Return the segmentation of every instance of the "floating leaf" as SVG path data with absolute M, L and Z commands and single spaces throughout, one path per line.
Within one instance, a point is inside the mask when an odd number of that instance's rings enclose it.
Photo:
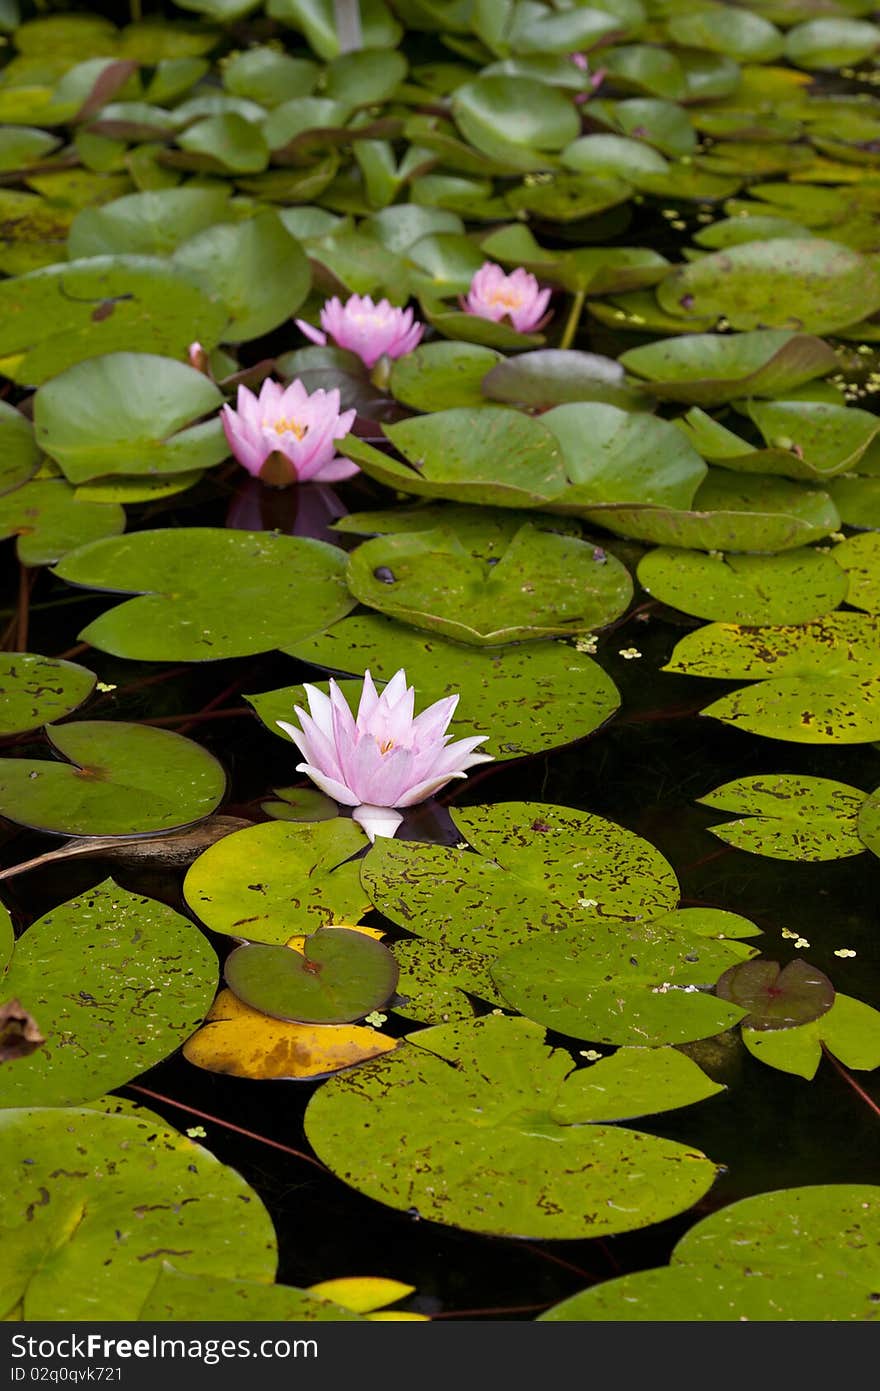
M 484 154 L 507 161 L 523 169 L 539 167 L 544 163 L 541 152 L 560 149 L 571 142 L 579 133 L 579 116 L 569 97 L 558 89 L 533 79 L 500 75 L 484 76 L 456 88 L 452 98 L 452 110 L 456 123 L 468 142 Z
M 658 286 L 657 297 L 662 310 L 686 319 L 724 316 L 734 329 L 778 328 L 820 334 L 843 328 L 880 308 L 880 279 L 864 256 L 835 242 L 818 238 L 778 238 L 751 242 L 711 254 L 673 272 Z
M 298 242 L 287 230 L 276 212 L 267 211 L 243 222 L 228 222 L 206 228 L 180 246 L 173 259 L 175 265 L 183 268 L 203 285 L 208 294 L 226 304 L 232 321 L 223 334 L 224 342 L 245 342 L 262 336 L 280 325 L 300 308 L 309 290 L 311 277 L 308 261 Z
M 21 384 L 38 385 L 82 360 L 117 351 L 143 351 L 183 358 L 194 338 L 210 349 L 219 341 L 228 318 L 228 310 L 194 283 L 192 276 L 160 259 L 138 256 L 108 256 L 50 266 L 0 283 L 0 351 L 3 373 Z
M 873 1070 L 880 1066 L 880 1013 L 863 1002 L 837 992 L 830 1008 L 814 1021 L 796 1027 L 770 1031 L 743 1027 L 742 1037 L 746 1047 L 756 1058 L 777 1069 L 810 1079 L 815 1076 L 823 1055 L 823 1046 L 847 1067 L 859 1070 Z
M 501 956 L 492 967 L 492 978 L 508 1005 L 545 1026 L 575 1038 L 611 1044 L 676 1044 L 716 1035 L 739 1020 L 743 1012 L 739 1006 L 722 1003 L 708 992 L 721 972 L 754 952 L 736 942 L 712 940 L 686 931 L 662 918 L 648 923 L 588 923 L 560 932 L 537 936 Z
M 313 787 L 294 787 L 273 789 L 278 801 L 265 802 L 261 804 L 262 810 L 277 819 L 308 822 L 328 820 L 338 816 L 338 806 L 333 800 Z M 280 701 L 278 713 L 291 713 L 292 701 L 287 701 L 282 710 Z M 251 703 L 257 708 L 261 697 L 250 697 Z M 275 721 L 267 718 L 266 721 L 271 729 Z M 278 695 L 276 691 L 270 695 Z
M 715 406 L 748 396 L 779 396 L 807 381 L 836 369 L 839 365 L 837 356 L 821 338 L 782 330 L 756 330 L 749 333 L 724 335 L 696 334 L 663 340 L 624 352 L 619 361 L 627 371 L 648 379 L 650 391 L 660 399 Z
M 491 977 L 492 956 L 459 947 L 452 947 L 418 939 L 404 939 L 393 944 L 392 951 L 401 969 L 397 996 L 392 1007 L 397 1015 L 429 1024 L 436 1024 L 473 1018 L 476 1012 L 470 994 L 501 1007 L 504 1003 Z
M 41 830 L 70 835 L 128 835 L 169 830 L 189 824 L 209 814 L 220 804 L 226 789 L 226 776 L 216 759 L 197 744 L 173 732 L 125 722 L 94 720 L 47 726 L 46 732 L 54 749 L 71 762 L 13 758 L 0 760 L 0 813 L 19 824 Z
M 35 397 L 34 416 L 38 442 L 61 466 L 70 483 L 82 483 L 98 477 L 117 474 L 159 476 L 212 466 L 228 455 L 229 449 L 216 411 L 224 399 L 218 388 L 201 372 L 181 362 L 144 353 L 112 353 L 76 364 L 41 387 Z M 213 418 L 201 424 L 192 424 L 193 420 L 213 411 Z
M 335 671 L 361 673 L 368 668 L 376 681 L 388 680 L 402 666 L 424 705 L 455 693 L 461 695 L 450 730 L 458 738 L 489 732 L 485 750 L 500 759 L 543 750 L 589 734 L 613 714 L 620 700 L 613 682 L 596 662 L 567 643 L 543 641 L 490 649 L 462 645 L 436 634 L 426 635 L 378 614 L 363 614 L 346 619 L 318 637 L 294 645 L 292 655 Z M 295 698 L 286 690 L 248 698 L 269 728 L 277 718 L 289 719 Z
M 189 1062 L 208 1071 L 259 1080 L 274 1078 L 313 1080 L 361 1063 L 398 1047 L 397 1041 L 370 1027 L 346 1025 L 307 1025 L 279 1021 L 245 1005 L 229 990 L 222 990 L 207 1016 L 203 1026 L 184 1043 L 183 1054 Z
M 625 611 L 632 597 L 632 582 L 624 566 L 614 557 L 580 540 L 529 523 L 513 524 L 498 554 L 485 559 L 478 548 L 467 549 L 453 532 L 443 529 L 384 537 L 363 543 L 350 558 L 347 574 L 348 586 L 359 601 L 420 628 L 438 631 L 460 641 L 490 645 L 531 638 L 583 632 L 607 625 Z
M 272 1224 L 257 1195 L 234 1170 L 219 1163 L 209 1152 L 173 1131 L 157 1127 L 152 1116 L 104 1115 L 92 1109 L 12 1109 L 0 1115 L 0 1154 L 6 1179 L 0 1224 L 5 1254 L 0 1304 L 8 1312 L 22 1302 L 22 1317 L 28 1321 L 56 1320 L 137 1319 L 166 1256 L 183 1272 L 266 1282 L 272 1279 L 277 1258 Z
M 720 8 L 717 12 L 701 11 L 690 13 L 673 14 L 667 25 L 667 31 L 673 42 L 691 48 L 704 49 L 724 54 L 744 62 L 765 63 L 772 62 L 782 55 L 784 43 L 782 35 L 774 25 L 760 15 L 739 9 L 727 10 Z
M 650 409 L 650 403 L 639 390 L 627 383 L 623 369 L 616 361 L 598 355 L 575 350 L 546 349 L 522 353 L 514 357 L 504 358 L 486 372 L 482 379 L 483 398 L 542 408 L 573 402 L 600 402 L 628 410 Z
M 0 735 L 5 736 L 35 729 L 67 715 L 84 702 L 93 691 L 96 679 L 94 673 L 74 663 L 31 654 L 17 652 L 0 656 L 0 696 L 2 700 L 0 711 Z
M 581 292 L 592 295 L 618 293 L 658 283 L 670 268 L 666 259 L 650 249 L 635 247 L 606 247 L 582 246 L 563 250 L 541 247 L 525 225 L 518 223 L 492 231 L 482 242 L 483 252 L 492 259 L 507 265 L 524 267 L 540 279 L 575 293 Z M 613 139 L 617 137 L 595 137 L 601 139 Z
M 37 470 L 40 458 L 40 451 L 35 441 L 32 425 L 19 411 L 4 402 L 0 402 L 0 494 L 4 494 L 26 483 Z
M 832 69 L 860 63 L 874 54 L 880 47 L 880 28 L 873 24 L 841 16 L 811 19 L 790 29 L 785 39 L 785 56 L 790 62 L 807 69 Z
M 763 774 L 735 780 L 715 789 L 697 801 L 711 809 L 739 813 L 740 819 L 709 827 L 711 833 L 726 843 L 748 852 L 783 860 L 817 862 L 840 859 L 861 853 L 865 847 L 859 833 L 859 814 L 867 795 L 858 789 L 829 779 L 789 774 Z
M 693 1225 L 673 1250 L 670 1267 L 638 1271 L 595 1285 L 561 1302 L 539 1317 L 539 1321 L 771 1321 L 874 1320 L 878 1274 L 876 1251 L 880 1188 L 855 1183 L 780 1189 L 731 1203 Z M 762 1036 L 766 1041 L 788 1038 L 796 1031 Z
M 71 551 L 96 540 L 119 535 L 125 529 L 126 517 L 123 508 L 116 503 L 101 503 L 78 500 L 74 489 L 64 480 L 54 478 L 29 482 L 0 498 L 0 537 L 17 536 L 17 556 L 24 566 L 40 566 L 55 563 Z
M 371 905 L 369 897 L 360 886 L 358 862 L 347 863 L 368 843 L 358 824 L 346 818 L 311 823 L 276 821 L 260 824 L 224 838 L 198 857 L 184 880 L 185 901 L 211 930 L 255 942 L 285 944 L 293 932 L 311 933 L 335 922 L 356 922 Z
M 639 138 L 668 156 L 679 157 L 692 155 L 697 145 L 696 134 L 687 113 L 674 102 L 651 98 L 634 98 L 620 101 L 595 100 L 590 103 L 590 117 L 624 136 Z
M 639 563 L 637 575 L 642 588 L 662 602 L 699 617 L 731 623 L 756 624 L 796 624 L 818 619 L 837 607 L 848 596 L 846 575 L 835 574 L 834 558 L 806 547 L 776 555 L 727 555 L 661 547 L 648 552 Z
M 225 959 L 224 974 L 228 986 L 244 1004 L 282 1021 L 318 1024 L 341 1024 L 355 1021 L 384 1005 L 395 991 L 399 967 L 388 949 L 375 939 L 346 927 L 322 927 L 307 937 L 301 953 L 281 945 L 249 944 L 238 947 Z
M 875 614 L 880 612 L 880 536 L 873 532 L 849 538 L 835 547 L 832 553 L 833 559 L 848 577 L 847 602 L 852 606 Z
M 755 733 L 805 743 L 858 743 L 880 738 L 877 698 L 880 691 L 880 640 L 876 618 L 842 612 L 800 627 L 766 627 L 746 628 L 724 624 L 712 624 L 679 641 L 666 670 L 731 679 L 757 679 L 758 684 L 738 690 L 706 707 L 702 712 Z
M 100 207 L 91 207 L 81 210 L 73 221 L 68 238 L 68 255 L 71 260 L 120 253 L 153 256 L 169 255 L 180 243 L 229 216 L 229 194 L 222 186 L 204 187 L 184 186 L 149 190 L 126 195 Z
M 142 595 L 108 611 L 81 631 L 81 639 L 115 655 L 139 660 L 201 661 L 247 655 L 290 644 L 344 616 L 355 605 L 343 582 L 343 553 L 321 542 L 282 535 L 200 527 L 140 532 L 126 538 L 83 547 L 60 563 L 55 572 L 70 583 L 109 591 L 136 590 Z
M 362 1321 L 358 1314 L 331 1300 L 291 1286 L 219 1277 L 213 1274 L 190 1275 L 181 1273 L 166 1262 L 136 1316 L 139 1320 L 152 1323 L 248 1322 L 307 1323 L 319 1321 Z M 206 6 L 209 0 L 200 0 L 201 5 Z M 215 7 L 219 0 L 210 0 Z
M 402 1048 L 357 1070 L 355 1086 L 345 1073 L 325 1084 L 312 1099 L 306 1113 L 306 1134 L 317 1153 L 345 1182 L 367 1196 L 423 1218 L 488 1233 L 533 1238 L 594 1236 L 642 1227 L 690 1206 L 711 1185 L 715 1166 L 697 1151 L 644 1133 L 592 1124 L 591 1098 L 583 1093 L 567 1052 L 545 1048 L 542 1030 L 526 1021 L 493 1017 L 421 1031 Z M 487 1165 L 493 1178 L 487 1188 Z
M 880 428 L 880 421 L 869 412 L 821 401 L 796 401 L 749 402 L 748 411 L 770 448 L 788 451 L 795 456 L 792 473 L 824 479 L 845 470 L 855 470 Z
M 487 372 L 498 363 L 505 360 L 498 350 L 476 344 L 449 341 L 426 344 L 394 361 L 389 387 L 397 400 L 417 410 L 432 411 L 460 407 L 474 407 L 484 404 L 486 399 L 481 390 L 481 384 Z
M 269 160 L 269 147 L 265 136 L 259 127 L 236 112 L 228 111 L 195 122 L 187 127 L 178 137 L 178 144 L 183 151 L 201 158 L 197 167 L 243 174 L 259 173 L 267 167 Z
M 726 970 L 715 985 L 715 994 L 747 1012 L 742 1025 L 754 1031 L 787 1029 L 811 1022 L 830 1010 L 835 998 L 833 985 L 825 974 L 799 957 L 781 968 L 778 962 L 759 960 L 741 963 Z
M 131 894 L 110 880 L 55 908 L 32 925 L 18 941 L 3 989 L 25 1001 L 38 1018 L 47 1040 L 42 1048 L 12 1068 L 0 1068 L 0 1106 L 27 1104 L 68 1107 L 90 1101 L 129 1081 L 173 1052 L 202 1020 L 217 986 L 217 961 L 209 943 L 188 920 L 160 902 Z
M 626 829 L 590 813 L 534 802 L 517 802 L 452 810 L 453 820 L 464 841 L 456 848 L 395 840 L 377 840 L 362 863 L 361 883 L 375 907 L 412 933 L 431 942 L 495 955 L 540 933 L 555 932 L 588 922 L 640 923 L 676 907 L 679 888 L 670 864 L 651 844 Z
M 689 509 L 609 502 L 602 509 L 587 509 L 584 516 L 620 535 L 658 544 L 700 550 L 776 552 L 791 549 L 824 537 L 837 528 L 841 519 L 827 493 L 792 481 L 756 474 L 743 477 L 712 467 L 697 489 Z M 646 418 L 638 416 L 633 421 L 642 424 Z

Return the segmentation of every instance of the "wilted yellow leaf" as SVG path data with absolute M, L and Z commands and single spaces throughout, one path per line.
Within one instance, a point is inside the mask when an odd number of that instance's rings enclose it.
M 343 928 L 359 932 L 380 942 L 386 934 L 382 930 L 360 924 L 332 923 L 327 925 L 321 930 L 328 930 L 332 928 Z M 284 944 L 303 955 L 306 934 L 299 934 L 288 939 Z
M 206 1070 L 253 1079 L 285 1078 L 308 1079 L 328 1075 L 393 1050 L 399 1041 L 368 1027 L 353 1025 L 329 1025 L 290 1023 L 271 1018 L 244 1004 L 225 988 L 218 996 L 202 1027 L 184 1045 L 183 1052 L 188 1061 Z
M 311 1286 L 308 1292 L 321 1298 L 328 1299 L 355 1313 L 364 1314 L 380 1309 L 413 1293 L 416 1287 L 390 1279 L 381 1277 L 353 1276 L 327 1280 Z

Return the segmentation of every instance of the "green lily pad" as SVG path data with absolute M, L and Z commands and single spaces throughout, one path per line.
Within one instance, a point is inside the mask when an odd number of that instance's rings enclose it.
M 112 477 L 76 486 L 75 495 L 77 501 L 131 504 L 155 501 L 162 498 L 172 497 L 196 485 L 204 477 L 204 470 L 199 469 L 169 476 L 141 477 Z
M 282 945 L 246 944 L 235 949 L 226 960 L 223 975 L 232 992 L 248 1006 L 277 1019 L 302 1023 L 333 1024 L 352 1022 L 383 1006 L 394 993 L 398 976 L 398 966 L 390 951 L 375 939 L 357 931 L 339 927 L 321 927 L 306 939 L 301 954 Z
M 786 1029 L 812 1022 L 830 1009 L 835 999 L 834 986 L 825 974 L 802 959 L 797 958 L 781 969 L 778 962 L 759 960 L 742 963 L 726 970 L 715 985 L 715 993 L 720 998 L 748 1011 L 742 1025 L 753 1031 Z
M 496 75 L 482 76 L 457 88 L 452 96 L 452 113 L 459 129 L 469 143 L 491 158 L 500 158 L 525 170 L 545 164 L 543 152 L 560 149 L 577 137 L 580 124 L 577 108 L 562 91 L 534 79 Z
M 844 328 L 880 308 L 880 278 L 866 257 L 835 242 L 815 237 L 750 242 L 708 255 L 671 273 L 658 287 L 657 296 L 661 309 L 686 319 L 725 318 L 734 329 L 748 330 L 774 328 L 821 334 Z
M 329 1080 L 313 1096 L 306 1113 L 306 1135 L 318 1155 L 342 1180 L 370 1198 L 427 1219 L 486 1233 L 536 1238 L 594 1236 L 642 1227 L 691 1206 L 712 1183 L 715 1166 L 696 1150 L 643 1133 L 590 1123 L 596 1098 L 583 1088 L 566 1052 L 545 1047 L 542 1030 L 526 1021 L 493 1017 L 421 1031 L 403 1048 Z M 492 1171 L 491 1185 L 486 1184 L 487 1165 Z
M 424 292 L 419 300 L 422 317 L 441 335 L 452 340 L 468 342 L 503 350 L 522 350 L 539 346 L 546 341 L 542 333 L 520 333 L 504 321 L 496 322 L 457 308 L 449 308 L 442 300 L 429 298 Z M 451 293 L 451 288 L 444 288 L 442 293 Z M 467 289 L 466 283 L 461 289 Z
M 344 556 L 335 548 L 314 540 L 269 533 L 186 527 L 167 530 L 144 531 L 128 537 L 84 546 L 61 562 L 55 573 L 72 584 L 114 592 L 133 590 L 140 596 L 107 611 L 81 631 L 80 638 L 105 651 L 131 659 L 169 661 L 205 661 L 257 653 L 284 646 L 325 628 L 351 610 L 355 602 L 343 582 Z
M 448 946 L 495 954 L 540 935 L 589 923 L 639 924 L 675 907 L 679 890 L 671 866 L 653 846 L 635 834 L 600 817 L 569 808 L 531 802 L 453 809 L 453 821 L 462 834 L 463 846 L 453 848 L 387 839 L 376 841 L 362 863 L 361 881 L 374 906 L 418 937 Z
M 36 194 L 2 187 L 0 191 L 0 270 L 9 275 L 22 274 L 65 259 L 65 242 L 73 216 L 72 211 Z
M 821 862 L 849 857 L 864 852 L 865 845 L 859 833 L 859 816 L 867 794 L 854 787 L 828 779 L 789 774 L 764 774 L 733 780 L 696 800 L 714 810 L 739 813 L 739 819 L 710 827 L 711 833 L 726 843 L 748 852 L 788 861 Z
M 226 775 L 217 760 L 198 744 L 170 731 L 125 722 L 95 720 L 47 726 L 46 732 L 54 749 L 70 762 L 13 758 L 0 760 L 0 813 L 15 822 L 35 829 L 69 835 L 134 835 L 171 830 L 200 820 L 218 807 L 226 790 Z
M 0 1152 L 6 1180 L 0 1227 L 5 1253 L 0 1305 L 9 1312 L 21 1303 L 24 1320 L 137 1319 L 162 1265 L 162 1257 L 170 1255 L 179 1271 L 269 1282 L 276 1264 L 276 1244 L 271 1221 L 259 1198 L 234 1169 L 222 1165 L 209 1152 L 174 1131 L 158 1127 L 151 1116 L 108 1115 L 92 1109 L 11 1109 L 0 1115 Z
M 450 729 L 456 738 L 490 734 L 484 749 L 499 760 L 547 749 L 588 735 L 612 715 L 620 702 L 615 685 L 594 660 L 568 643 L 543 641 L 493 649 L 465 646 L 435 634 L 425 635 L 378 613 L 348 617 L 319 636 L 296 644 L 290 651 L 296 657 L 336 671 L 356 673 L 369 669 L 376 681 L 389 679 L 402 665 L 424 705 L 457 692 L 461 696 Z M 286 692 L 270 692 L 248 698 L 270 729 L 277 718 L 289 718 L 293 702 Z
M 113 353 L 78 363 L 40 387 L 34 402 L 35 437 L 42 448 L 60 464 L 69 481 L 76 484 L 113 474 L 157 476 L 186 472 L 218 463 L 230 452 L 216 411 L 224 399 L 218 388 L 202 373 L 180 361 L 144 353 Z M 201 423 L 189 423 L 210 412 L 213 418 Z
M 755 215 L 725 218 L 706 226 L 694 234 L 693 241 L 699 246 L 714 250 L 720 250 L 747 242 L 777 238 L 797 238 L 809 235 L 808 228 L 792 219 L 770 215 Z
M 706 315 L 695 321 L 686 321 L 661 309 L 653 291 L 646 289 L 614 294 L 607 302 L 591 299 L 587 306 L 590 315 L 615 330 L 625 332 L 668 334 L 689 334 L 695 331 L 707 331 L 713 328 L 716 316 Z
M 609 924 L 593 921 L 561 932 L 539 935 L 501 955 L 492 968 L 492 978 L 508 1005 L 541 1024 L 575 1038 L 610 1044 L 678 1044 L 712 1036 L 735 1024 L 745 1012 L 737 1005 L 726 1004 L 708 993 L 719 974 L 755 952 L 735 941 L 712 940 L 686 931 L 662 918 L 649 923 Z
M 56 563 L 70 551 L 97 540 L 117 536 L 125 529 L 126 515 L 119 504 L 78 500 L 74 489 L 62 478 L 31 481 L 0 498 L 0 537 L 17 536 L 17 557 L 24 566 L 39 566 Z
M 401 971 L 393 1007 L 395 1014 L 427 1024 L 437 1024 L 474 1018 L 476 1010 L 472 995 L 500 1007 L 504 1003 L 491 978 L 492 956 L 459 947 L 450 947 L 418 939 L 408 938 L 394 943 L 391 949 Z
M 602 99 L 592 101 L 589 107 L 590 117 L 610 129 L 626 137 L 641 139 L 664 154 L 676 158 L 692 155 L 697 146 L 697 137 L 687 113 L 674 102 L 651 98 L 633 98 L 619 101 Z
M 842 612 L 799 627 L 740 627 L 730 624 L 711 624 L 679 641 L 665 670 L 730 679 L 757 679 L 755 686 L 744 687 L 704 708 L 702 713 L 758 734 L 803 743 L 860 743 L 880 738 L 877 698 L 880 691 L 880 631 L 875 617 Z
M 539 1317 L 539 1321 L 772 1321 L 873 1320 L 878 1276 L 876 1249 L 880 1188 L 855 1183 L 779 1189 L 731 1203 L 692 1226 L 674 1249 L 669 1267 L 637 1271 L 593 1286 L 564 1300 Z M 759 1036 L 768 1043 L 787 1040 L 798 1030 Z
M 647 553 L 639 563 L 637 574 L 640 585 L 651 595 L 669 605 L 696 616 L 729 623 L 756 624 L 793 624 L 813 621 L 834 610 L 847 596 L 847 580 L 831 556 L 806 547 L 773 555 L 727 555 L 661 547 Z
M 0 710 L 0 735 L 4 736 L 32 730 L 68 715 L 85 701 L 93 691 L 96 679 L 94 673 L 74 663 L 32 654 L 16 652 L 0 656 L 0 695 L 2 699 Z
M 225 89 L 234 95 L 255 101 L 269 107 L 274 107 L 285 101 L 312 95 L 322 73 L 320 65 L 312 60 L 304 57 L 294 57 L 269 45 L 256 45 L 229 55 L 223 66 L 222 79 Z M 256 3 L 243 5 L 240 0 L 231 0 L 242 9 L 256 7 Z
M 643 140 L 612 134 L 589 134 L 577 138 L 561 153 L 561 162 L 566 168 L 585 173 L 604 173 L 617 175 L 638 187 L 640 178 L 646 174 L 664 174 L 669 166 L 666 158 Z
M 507 192 L 504 197 L 507 207 L 520 217 L 525 213 L 549 221 L 567 223 L 594 217 L 607 210 L 628 202 L 632 194 L 632 186 L 621 178 L 589 174 L 559 173 L 551 175 L 539 182 L 534 182 L 527 177 L 520 186 Z
M 854 476 L 840 476 L 827 480 L 827 490 L 839 512 L 842 522 L 846 525 L 855 527 L 876 529 L 880 528 L 880 479 Z
M 880 796 L 876 790 L 864 800 L 858 814 L 858 833 L 863 844 L 876 854 L 880 855 Z
M 487 256 L 505 265 L 522 266 L 544 281 L 576 293 L 599 295 L 625 292 L 658 283 L 669 270 L 669 262 L 656 252 L 647 248 L 614 246 L 610 247 L 580 246 L 569 249 L 551 249 L 540 246 L 527 226 L 518 223 L 495 230 L 482 240 L 482 248 Z
M 607 625 L 625 611 L 632 597 L 632 582 L 624 566 L 612 556 L 576 538 L 514 519 L 496 555 L 486 557 L 464 545 L 453 532 L 445 529 L 377 538 L 362 544 L 349 559 L 347 585 L 360 602 L 414 625 L 469 643 L 490 645 L 532 638 L 578 633 Z
M 776 552 L 792 549 L 825 537 L 839 526 L 840 517 L 827 493 L 786 479 L 755 474 L 739 475 L 712 467 L 696 491 L 690 510 L 609 503 L 601 509 L 585 510 L 584 516 L 617 534 L 666 546 L 702 550 Z M 641 424 L 646 417 L 632 417 Z
M 505 360 L 502 353 L 492 348 L 470 343 L 447 341 L 423 345 L 395 361 L 391 372 L 390 389 L 397 400 L 417 410 L 426 412 L 461 407 L 478 407 L 487 400 L 481 390 L 481 383 L 489 370 Z
M 823 1046 L 848 1068 L 871 1071 L 880 1066 L 880 1013 L 863 1002 L 837 992 L 830 1010 L 813 1021 L 796 1027 L 770 1031 L 742 1027 L 742 1037 L 746 1048 L 759 1060 L 779 1070 L 797 1075 L 809 1080 L 815 1076 L 823 1055 Z
M 812 19 L 789 30 L 785 42 L 785 56 L 793 64 L 809 70 L 833 69 L 860 63 L 875 54 L 880 46 L 880 29 L 872 23 L 841 17 Z
M 144 191 L 130 194 L 99 207 L 83 208 L 73 221 L 68 240 L 68 254 L 71 259 L 122 253 L 152 256 L 167 255 L 188 238 L 220 221 L 228 214 L 229 194 L 225 188 L 185 186 Z
M 192 1276 L 181 1274 L 166 1263 L 137 1315 L 139 1321 L 152 1322 L 270 1322 L 363 1321 L 363 1317 L 333 1302 L 292 1286 L 221 1278 L 210 1275 Z M 200 0 L 200 7 L 207 8 L 230 0 Z
M 667 24 L 668 35 L 674 42 L 688 47 L 718 52 L 743 62 L 766 63 L 773 62 L 783 54 L 784 38 L 775 26 L 760 15 L 738 8 L 729 10 L 719 7 L 690 13 L 674 14 Z
M 839 364 L 836 354 L 821 338 L 781 330 L 757 330 L 750 333 L 728 335 L 694 334 L 686 338 L 676 337 L 629 350 L 621 355 L 620 363 L 627 371 L 648 379 L 648 390 L 662 400 L 682 401 L 707 407 L 719 405 L 748 396 L 781 396 L 792 388 L 837 369 Z
M 337 922 L 356 922 L 370 906 L 369 897 L 360 886 L 358 862 L 346 863 L 368 844 L 359 826 L 345 817 L 312 823 L 272 821 L 228 835 L 200 855 L 185 876 L 184 893 L 187 903 L 203 922 L 214 931 L 255 942 L 283 945 L 295 933 L 310 933 Z
M 824 479 L 845 471 L 853 471 L 880 429 L 880 419 L 867 411 L 817 400 L 780 400 L 763 402 L 750 401 L 747 410 L 770 448 L 786 451 L 793 455 L 793 470 L 800 467 L 801 475 Z
M 40 450 L 35 441 L 33 428 L 29 420 L 17 410 L 5 402 L 0 402 L 0 495 L 18 488 L 25 483 L 36 473 L 40 460 Z
M 18 126 L 0 129 L 0 171 L 14 171 L 39 162 L 58 146 L 60 142 L 58 137 L 48 132 L 35 127 Z
M 500 360 L 484 374 L 481 389 L 484 398 L 530 407 L 546 408 L 566 403 L 596 401 L 630 410 L 651 409 L 651 402 L 639 389 L 626 381 L 623 367 L 610 358 L 572 349 L 540 349 Z
M 224 342 L 244 342 L 261 336 L 276 328 L 299 309 L 308 294 L 311 277 L 308 261 L 297 240 L 288 232 L 275 212 L 267 211 L 241 223 L 225 223 L 207 228 L 181 245 L 174 256 L 174 264 L 182 267 L 202 283 L 208 293 L 224 302 L 230 312 L 231 322 L 223 334 Z
M 0 1072 L 0 1107 L 32 1104 L 67 1107 L 90 1101 L 129 1081 L 173 1052 L 203 1020 L 217 987 L 217 962 L 210 944 L 189 921 L 164 904 L 130 893 L 109 880 L 51 911 L 29 927 L 18 942 L 4 982 L 4 993 L 19 1000 L 34 1015 L 46 1040 L 43 1046 Z M 77 990 L 71 990 L 71 976 L 76 976 Z
M 848 578 L 847 602 L 853 607 L 872 613 L 880 613 L 880 536 L 875 532 L 869 532 L 851 538 L 834 547 L 831 556 Z
M 626 504 L 688 507 L 707 473 L 703 462 L 672 423 L 599 402 L 560 405 L 542 415 L 542 422 L 558 439 L 572 487 L 554 502 L 571 509 L 604 516 L 604 509 Z
M 119 351 L 143 351 L 184 358 L 190 343 L 196 338 L 208 350 L 219 342 L 229 314 L 225 306 L 204 293 L 189 274 L 159 259 L 136 256 L 111 256 L 54 265 L 3 282 L 0 287 L 0 369 L 19 384 L 38 385 L 84 359 Z
M 202 157 L 206 168 L 227 171 L 238 174 L 257 174 L 267 167 L 269 160 L 269 147 L 265 136 L 259 127 L 236 112 L 226 112 L 197 121 L 176 137 L 180 148 L 189 154 Z
M 274 788 L 273 791 L 278 799 L 261 803 L 261 809 L 268 815 L 281 820 L 309 822 L 323 821 L 335 818 L 338 814 L 338 807 L 335 801 L 313 788 L 296 786 L 285 788 Z M 292 702 L 288 699 L 279 713 L 289 714 Z M 258 697 L 250 697 L 251 703 L 257 708 Z

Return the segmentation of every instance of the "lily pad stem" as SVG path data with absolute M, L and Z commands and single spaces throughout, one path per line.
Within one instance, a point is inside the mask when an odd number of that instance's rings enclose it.
M 571 347 L 573 342 L 585 301 L 585 293 L 582 289 L 574 294 L 569 313 L 559 345 L 559 349 L 567 349 Z

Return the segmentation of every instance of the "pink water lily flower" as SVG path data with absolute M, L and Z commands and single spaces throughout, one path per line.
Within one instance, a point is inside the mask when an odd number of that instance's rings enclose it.
M 461 300 L 462 307 L 466 312 L 498 323 L 506 317 L 516 331 L 527 333 L 542 327 L 550 316 L 545 314 L 551 293 L 550 289 L 542 290 L 536 278 L 522 267 L 517 268 L 507 275 L 499 265 L 487 261 L 473 276 L 467 296 Z
M 403 818 L 395 808 L 410 806 L 422 801 L 475 764 L 493 760 L 491 755 L 473 752 L 488 736 L 469 737 L 452 743 L 445 732 L 460 697 L 453 695 L 437 701 L 414 718 L 414 688 L 407 687 L 405 671 L 400 669 L 378 695 L 370 673 L 366 670 L 356 718 L 335 681 L 329 681 L 330 697 L 306 683 L 309 713 L 295 706 L 301 728 L 281 720 L 275 722 L 289 734 L 306 760 L 296 766 L 322 790 L 341 804 L 355 808 L 352 815 L 373 841 L 376 836 L 394 836 Z
M 335 296 L 324 303 L 320 316 L 323 333 L 302 319 L 294 321 L 307 338 L 323 347 L 331 337 L 337 345 L 358 355 L 370 370 L 383 355 L 395 359 L 410 352 L 420 343 L 425 326 L 414 320 L 412 309 L 393 307 L 385 297 L 376 304 L 369 295 L 361 296 L 354 294 L 344 304 Z
M 337 455 L 336 445 L 350 430 L 356 415 L 355 409 L 340 412 L 340 391 L 335 388 L 329 391 L 319 389 L 310 395 L 298 378 L 286 387 L 268 377 L 263 381 L 258 397 L 243 384 L 238 387 L 236 410 L 227 404 L 221 408 L 222 423 L 232 454 L 252 475 L 277 486 L 309 481 L 328 482 L 343 480 L 358 472 L 357 464 Z

